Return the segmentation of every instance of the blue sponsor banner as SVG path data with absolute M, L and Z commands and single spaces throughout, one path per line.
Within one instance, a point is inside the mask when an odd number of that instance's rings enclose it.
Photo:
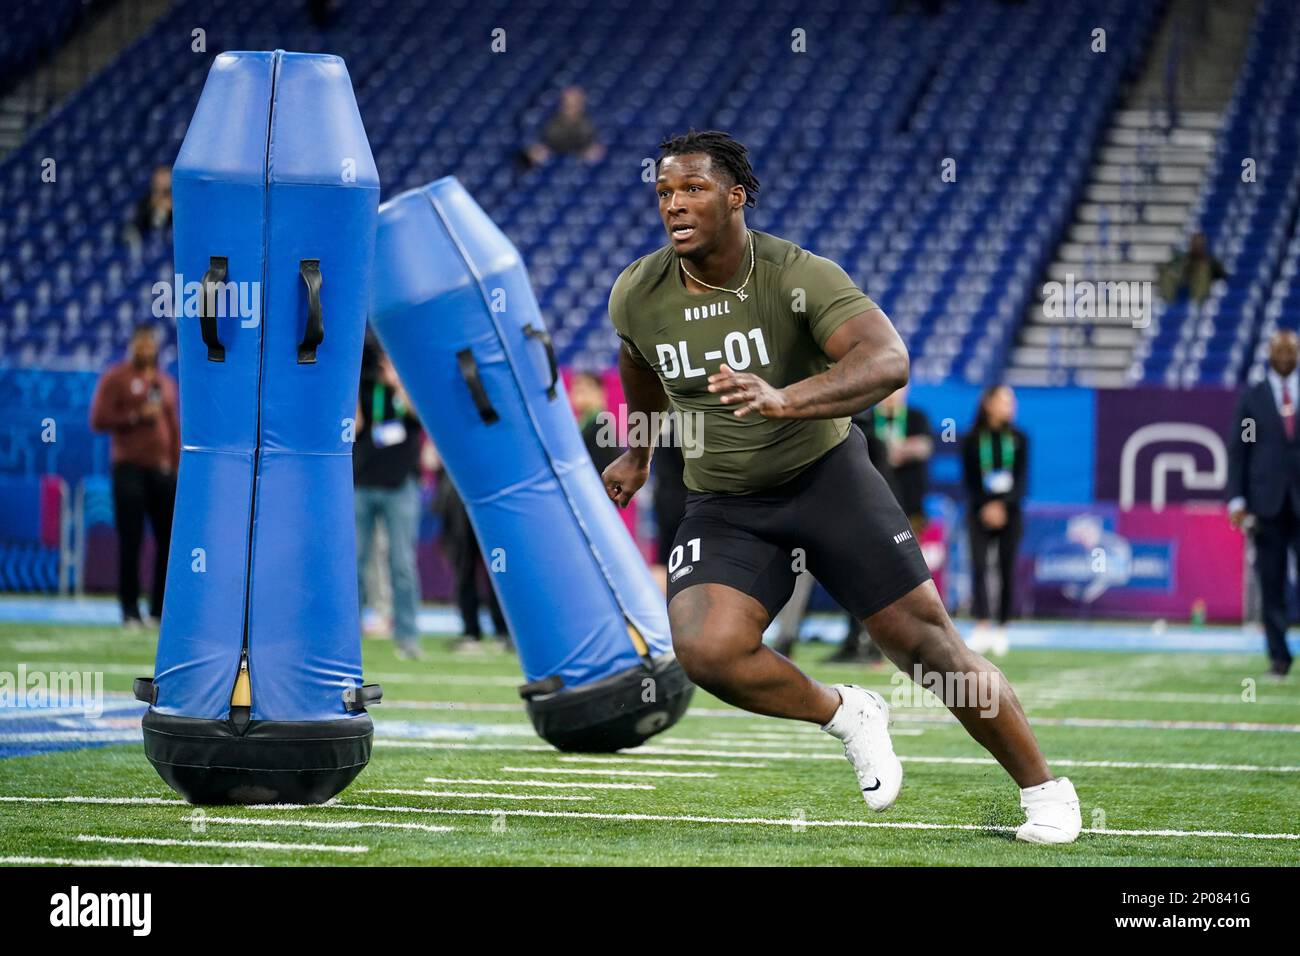
M 1021 551 L 1032 558 L 1032 580 L 1036 586 L 1053 586 L 1072 599 L 1086 602 L 1113 588 L 1164 593 L 1173 592 L 1175 585 L 1175 543 L 1171 541 L 1133 541 L 1121 533 L 1117 525 L 1117 515 L 1114 507 L 1100 506 L 1088 512 L 1075 514 L 1035 514 L 1027 524 Z

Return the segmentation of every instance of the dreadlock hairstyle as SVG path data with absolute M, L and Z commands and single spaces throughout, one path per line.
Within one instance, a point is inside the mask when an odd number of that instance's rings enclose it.
M 713 130 L 697 131 L 691 128 L 687 133 L 667 138 L 659 144 L 660 162 L 664 157 L 698 153 L 710 155 L 714 169 L 723 169 L 735 185 L 744 186 L 746 193 L 745 205 L 752 207 L 756 206 L 759 185 L 747 157 L 747 148 L 725 132 Z

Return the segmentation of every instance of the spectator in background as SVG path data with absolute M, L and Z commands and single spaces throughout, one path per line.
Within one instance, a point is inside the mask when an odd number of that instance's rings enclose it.
M 1198 307 L 1208 299 L 1214 281 L 1227 278 L 1227 274 L 1221 263 L 1209 252 L 1207 239 L 1204 233 L 1198 232 L 1192 236 L 1187 252 L 1178 252 L 1161 270 L 1159 277 L 1160 293 L 1165 302 L 1173 303 L 1183 291 L 1187 291 L 1191 300 Z
M 138 238 L 142 239 L 155 231 L 164 231 L 170 229 L 172 224 L 172 175 L 170 166 L 160 164 L 154 168 L 151 176 L 149 192 L 138 201 L 133 220 L 134 229 Z
M 434 507 L 443 524 L 442 545 L 454 575 L 456 598 L 462 621 L 462 638 L 456 648 L 461 652 L 476 652 L 483 648 L 479 617 L 480 601 L 478 582 L 479 568 L 485 564 L 480 545 L 469 518 L 467 510 L 452 480 L 444 468 L 439 471 Z M 509 649 L 511 645 L 508 628 L 492 585 L 489 579 L 487 588 L 486 601 L 497 637 L 503 648 Z
M 97 384 L 90 410 L 91 429 L 109 433 L 112 487 L 119 552 L 119 594 L 124 629 L 141 627 L 139 563 L 146 514 L 155 540 L 154 575 L 148 618 L 151 626 L 161 622 L 180 449 L 177 382 L 158 368 L 158 346 L 153 328 L 142 324 L 133 331 L 126 360 L 106 371 Z
M 545 125 L 540 141 L 529 145 L 522 151 L 525 164 L 531 167 L 540 166 L 556 154 L 581 156 L 588 163 L 596 163 L 604 156 L 605 148 L 598 142 L 595 125 L 587 113 L 585 93 L 581 86 L 566 86 L 562 91 L 558 108 Z
M 928 417 L 919 409 L 908 405 L 906 385 L 884 399 L 868 413 L 855 419 L 865 432 L 884 443 L 896 483 L 896 496 L 911 524 L 914 534 L 919 536 L 925 527 L 924 500 L 928 484 L 927 476 L 928 464 L 934 449 L 933 437 Z
M 980 399 L 974 427 L 963 439 L 961 451 L 964 484 L 967 495 L 973 603 L 972 611 L 978 622 L 969 645 L 980 654 L 1004 655 L 1008 649 L 1006 626 L 1012 614 L 1016 558 L 1022 531 L 1021 505 L 1026 491 L 1028 455 L 1026 435 L 1013 425 L 1016 409 L 1014 391 L 1007 385 L 997 385 L 986 388 Z M 988 555 L 991 543 L 996 545 L 1000 584 L 997 626 L 991 629 L 987 583 Z
M 356 440 L 353 446 L 358 577 L 361 608 L 366 604 L 365 572 L 370 556 L 377 521 L 384 522 L 388 547 L 393 613 L 392 629 L 397 657 L 410 660 L 422 658 L 417 621 L 420 593 L 416 556 L 420 509 L 419 463 L 422 428 L 392 364 L 373 337 L 367 336 L 358 399 Z
M 1255 545 L 1255 568 L 1261 591 L 1270 673 L 1278 678 L 1287 676 L 1293 658 L 1285 640 L 1288 624 L 1287 600 L 1288 550 L 1294 550 L 1300 558 L 1300 444 L 1297 426 L 1297 403 L 1300 399 L 1300 375 L 1297 371 L 1298 338 L 1294 331 L 1278 330 L 1269 342 L 1269 369 L 1265 380 L 1246 390 L 1238 403 L 1229 440 L 1228 510 L 1233 526 L 1253 533 Z
M 611 434 L 608 427 L 602 429 L 602 413 L 607 412 L 607 399 L 604 384 L 597 375 L 586 372 L 577 372 L 572 375 L 569 392 L 570 401 L 582 437 L 592 461 L 598 473 L 603 473 L 604 469 L 623 453 L 616 443 L 602 443 L 602 437 Z

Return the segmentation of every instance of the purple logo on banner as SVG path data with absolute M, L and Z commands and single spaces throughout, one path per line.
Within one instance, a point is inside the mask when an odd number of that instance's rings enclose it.
M 1116 502 L 1123 510 L 1142 503 L 1159 510 L 1167 503 L 1194 500 L 1224 500 L 1227 477 L 1227 454 L 1225 439 L 1237 395 L 1224 389 L 1175 390 L 1142 388 L 1097 392 L 1095 487 L 1097 500 Z

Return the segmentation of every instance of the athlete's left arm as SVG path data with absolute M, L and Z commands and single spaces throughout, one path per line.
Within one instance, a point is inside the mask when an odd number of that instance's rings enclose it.
M 826 340 L 823 350 L 834 364 L 824 372 L 778 389 L 755 374 L 733 371 L 725 364 L 708 379 L 710 391 L 719 393 L 722 404 L 736 404 L 735 415 L 740 417 L 754 411 L 767 418 L 823 419 L 850 416 L 872 406 L 908 382 L 909 361 L 906 349 L 896 330 L 883 311 L 877 308 L 859 314 L 842 322 Z

